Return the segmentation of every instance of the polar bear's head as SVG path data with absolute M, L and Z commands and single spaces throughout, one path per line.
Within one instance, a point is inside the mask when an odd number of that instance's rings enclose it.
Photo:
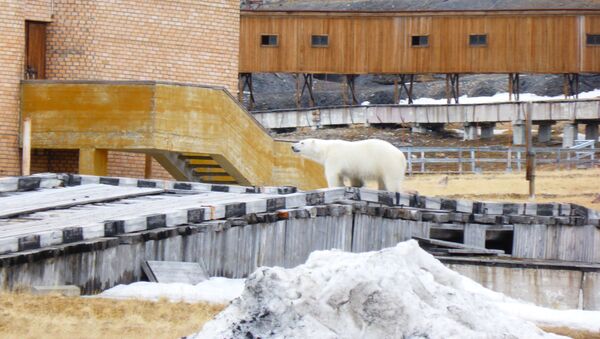
M 294 143 L 291 147 L 294 152 L 299 154 L 305 157 L 315 161 L 320 162 L 322 157 L 322 153 L 321 140 L 315 139 L 305 139 L 298 142 Z

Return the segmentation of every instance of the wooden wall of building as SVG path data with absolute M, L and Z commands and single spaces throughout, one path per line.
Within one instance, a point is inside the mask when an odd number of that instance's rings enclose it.
M 586 46 L 585 33 L 600 34 L 600 16 L 577 14 L 516 14 L 462 15 L 455 13 L 446 15 L 368 14 L 325 15 L 321 13 L 266 14 L 248 11 L 242 12 L 240 32 L 240 72 L 272 72 L 354 74 L 377 73 L 401 74 L 444 73 L 563 73 L 600 72 L 600 46 Z M 469 46 L 469 34 L 488 34 L 488 46 Z M 325 34 L 329 36 L 329 47 L 311 47 L 312 34 Z M 279 43 L 278 47 L 262 47 L 260 40 L 262 34 L 278 35 Z M 429 47 L 411 47 L 412 35 L 429 35 Z

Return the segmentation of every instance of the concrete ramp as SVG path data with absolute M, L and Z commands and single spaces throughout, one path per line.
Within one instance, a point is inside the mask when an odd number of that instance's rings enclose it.
M 107 150 L 134 152 L 150 154 L 178 180 L 196 181 L 225 184 L 295 186 L 304 189 L 326 187 L 322 166 L 294 155 L 288 142 L 274 140 L 258 122 L 223 88 L 156 82 L 120 82 L 24 81 L 22 85 L 22 116 L 32 118 L 32 147 L 40 149 L 78 149 L 80 153 L 79 171 L 83 174 L 106 175 L 107 161 Z

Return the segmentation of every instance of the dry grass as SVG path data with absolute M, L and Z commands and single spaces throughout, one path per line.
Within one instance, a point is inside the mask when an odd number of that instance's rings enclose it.
M 600 333 L 595 333 L 587 331 L 581 330 L 574 330 L 569 328 L 563 327 L 541 327 L 544 331 L 573 338 L 574 339 L 600 339 Z
M 136 300 L 114 300 L 94 298 L 51 296 L 34 296 L 26 294 L 0 294 L 0 338 L 143 338 L 176 338 L 194 333 L 200 330 L 203 325 L 223 309 L 223 305 L 211 305 L 200 303 L 173 303 L 166 301 L 155 302 Z
M 501 174 L 465 175 L 448 176 L 447 184 L 443 183 L 445 175 L 433 175 L 415 176 L 407 178 L 405 186 L 407 190 L 414 190 L 423 195 L 441 196 L 481 200 L 516 201 L 528 201 L 528 183 L 525 179 L 525 174 Z M 600 209 L 600 202 L 594 202 L 600 194 L 600 168 L 595 169 L 562 171 L 539 171 L 536 176 L 536 202 L 556 202 L 575 203 L 595 209 Z

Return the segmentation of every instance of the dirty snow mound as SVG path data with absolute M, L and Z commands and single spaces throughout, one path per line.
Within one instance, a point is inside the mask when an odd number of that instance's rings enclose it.
M 357 254 L 335 251 L 319 251 L 313 253 L 305 264 L 292 269 L 274 268 L 260 268 L 247 279 L 245 290 L 229 307 L 210 322 L 194 338 L 419 338 L 557 338 L 557 336 L 545 333 L 532 324 L 502 311 L 493 302 L 495 293 L 452 271 L 420 248 L 415 241 L 408 241 L 382 251 Z

